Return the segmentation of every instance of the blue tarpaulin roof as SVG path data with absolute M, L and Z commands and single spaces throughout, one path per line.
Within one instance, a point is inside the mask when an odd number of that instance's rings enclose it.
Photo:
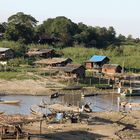
M 94 55 L 89 59 L 89 61 L 94 62 L 101 62 L 102 61 L 106 58 L 108 57 L 106 56 Z

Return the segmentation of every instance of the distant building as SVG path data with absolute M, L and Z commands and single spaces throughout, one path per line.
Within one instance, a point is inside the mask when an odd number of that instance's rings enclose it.
M 39 49 L 33 48 L 35 49 L 29 49 L 27 53 L 26 54 L 27 56 L 32 57 L 37 57 L 46 58 L 50 58 L 55 57 L 56 54 L 54 49 Z
M 0 38 L 1 40 L 4 36 L 4 33 L 1 33 L 0 31 Z
M 73 61 L 71 60 L 73 59 L 67 58 L 51 58 L 49 59 L 44 59 L 37 61 L 33 62 L 37 65 L 39 65 L 45 67 L 45 66 L 54 67 L 61 67 L 65 66 Z
M 109 63 L 109 59 L 110 60 L 107 56 L 93 55 L 90 59 L 85 62 L 86 69 L 91 69 L 101 71 L 103 65 Z
M 102 68 L 102 73 L 114 75 L 118 73 L 121 73 L 122 71 L 122 67 L 120 65 L 116 64 L 104 64 Z
M 45 43 L 52 45 L 57 42 L 61 40 L 60 39 L 54 36 L 50 36 L 50 35 L 45 34 L 40 36 L 39 37 L 38 43 L 43 44 L 47 44 Z
M 7 64 L 7 60 L 14 58 L 14 51 L 12 49 L 8 48 L 0 48 L 0 64 L 5 65 Z
M 77 64 L 69 64 L 64 67 L 61 67 L 59 70 L 59 74 L 62 74 L 64 76 L 74 78 L 84 78 L 85 76 L 85 67 L 83 65 Z
M 0 48 L 0 60 L 6 60 L 10 59 L 14 57 L 14 53 L 12 49 L 8 48 Z

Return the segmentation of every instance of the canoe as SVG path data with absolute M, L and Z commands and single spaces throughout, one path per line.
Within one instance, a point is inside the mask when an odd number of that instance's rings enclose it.
M 64 87 L 63 90 L 81 90 L 83 88 L 80 86 L 67 86 L 69 87 Z
M 30 111 L 32 115 L 41 116 L 42 116 L 43 113 L 39 112 L 35 110 L 31 107 L 30 106 Z
M 55 93 L 54 93 L 50 96 L 51 100 L 52 98 L 56 98 L 59 97 L 59 93 L 57 92 Z
M 88 93 L 86 94 L 82 94 L 82 97 L 86 97 L 95 96 L 99 95 L 96 93 Z
M 0 100 L 0 104 L 18 104 L 22 101 L 18 100 L 12 100 L 14 101 L 10 100 Z

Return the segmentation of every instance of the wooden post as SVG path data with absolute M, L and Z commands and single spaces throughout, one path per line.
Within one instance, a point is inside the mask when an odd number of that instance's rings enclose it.
M 91 76 L 90 79 L 90 87 L 92 83 L 91 82 Z
M 3 125 L 1 128 L 1 139 L 0 140 L 2 140 L 3 134 Z
M 42 132 L 42 119 L 40 122 L 40 136 Z
M 19 138 L 19 134 L 17 129 L 16 140 L 20 139 Z

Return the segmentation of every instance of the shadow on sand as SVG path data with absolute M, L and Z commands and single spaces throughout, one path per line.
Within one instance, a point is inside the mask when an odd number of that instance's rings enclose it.
M 42 135 L 38 134 L 32 135 L 31 133 L 30 138 L 32 140 L 34 140 L 38 138 L 40 140 L 45 140 L 43 139 L 52 140 L 75 140 L 73 139 L 78 140 L 94 140 L 99 139 L 107 137 L 106 136 L 94 133 L 92 133 L 85 131 L 68 131 L 64 132 L 58 132 L 46 134 L 40 134 Z

